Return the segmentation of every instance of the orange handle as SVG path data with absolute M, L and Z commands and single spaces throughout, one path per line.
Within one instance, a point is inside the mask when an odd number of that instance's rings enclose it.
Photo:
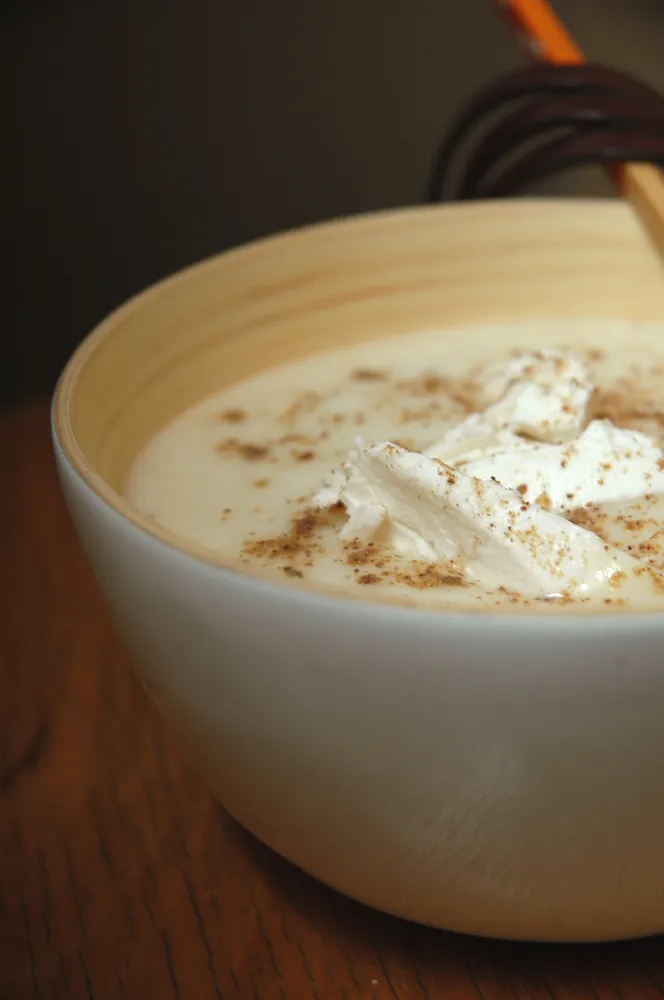
M 546 0 L 493 0 L 499 11 L 511 21 L 526 48 L 540 61 L 562 64 L 587 62 L 585 57 L 561 21 Z

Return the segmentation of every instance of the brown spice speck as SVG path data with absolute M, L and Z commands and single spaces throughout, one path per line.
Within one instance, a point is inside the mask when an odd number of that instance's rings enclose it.
M 385 371 L 368 369 L 357 369 L 351 373 L 351 378 L 356 381 L 382 381 L 386 380 L 388 376 Z
M 268 478 L 264 478 L 260 479 L 253 480 L 252 485 L 256 488 L 261 489 L 267 487 L 270 483 L 272 481 Z
M 447 384 L 445 380 L 439 376 L 431 376 L 425 376 L 422 378 L 421 385 L 422 391 L 427 394 L 434 394 L 446 391 Z
M 447 397 L 449 403 L 462 409 L 466 412 L 470 412 L 478 408 L 479 385 L 471 379 L 457 380 L 437 374 L 429 373 L 412 379 L 402 380 L 397 384 L 397 388 L 415 397 L 430 396 L 442 396 Z
M 447 586 L 463 586 L 466 582 L 462 571 L 454 566 L 439 566 L 432 564 L 421 564 L 414 562 L 409 569 L 397 571 L 393 574 L 396 582 L 416 589 L 432 589 Z
M 221 421 L 232 424 L 238 424 L 244 422 L 247 416 L 244 410 L 240 409 L 229 409 L 218 414 L 218 417 Z
M 646 421 L 651 421 L 664 428 L 664 413 L 651 401 L 643 397 L 643 392 L 639 393 L 637 387 L 628 383 L 608 390 L 597 390 L 594 395 L 592 411 L 594 419 L 608 419 L 618 426 L 638 429 Z
M 296 535 L 301 536 L 311 535 L 315 529 L 319 526 L 321 519 L 317 512 L 312 511 L 304 514 L 294 520 L 293 529 Z
M 220 454 L 235 454 L 236 456 L 248 461 L 256 461 L 265 458 L 269 455 L 269 448 L 264 445 L 258 445 L 241 441 L 236 438 L 229 438 L 218 443 L 215 447 L 215 451 Z
M 313 412 L 323 399 L 318 392 L 305 392 L 298 397 L 285 411 L 280 418 L 281 421 L 288 423 L 293 421 L 299 416 L 304 413 L 309 413 Z
M 398 420 L 401 425 L 410 423 L 430 421 L 433 418 L 437 417 L 440 409 L 440 404 L 435 401 L 431 401 L 426 406 L 414 409 L 408 407 L 404 408 L 399 415 Z
M 317 443 L 318 438 L 309 436 L 299 433 L 291 433 L 283 436 L 279 439 L 279 443 L 284 444 L 291 444 L 312 445 Z
M 316 454 L 313 450 L 299 451 L 294 449 L 291 451 L 291 455 L 296 461 L 304 463 L 305 462 L 309 462 L 315 459 Z
M 269 451 L 268 447 L 247 443 L 238 446 L 238 453 L 244 458 L 249 461 L 256 461 L 267 456 Z
M 290 565 L 282 567 L 284 574 L 292 578 L 303 578 L 304 576 L 303 572 Z

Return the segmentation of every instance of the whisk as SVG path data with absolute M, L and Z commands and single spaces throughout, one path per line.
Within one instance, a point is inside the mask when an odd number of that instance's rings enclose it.
M 609 170 L 617 190 L 629 199 L 660 254 L 664 257 L 664 177 L 658 167 L 664 167 L 664 98 L 649 86 L 627 74 L 605 66 L 589 63 L 546 0 L 493 0 L 527 50 L 538 63 L 504 75 L 479 92 L 454 123 L 438 152 L 428 187 L 428 200 L 502 197 L 514 194 L 527 186 L 576 165 L 588 163 L 602 164 Z M 499 116 L 493 127 L 486 130 L 472 148 L 455 183 L 450 180 L 451 169 L 464 141 L 491 116 Z

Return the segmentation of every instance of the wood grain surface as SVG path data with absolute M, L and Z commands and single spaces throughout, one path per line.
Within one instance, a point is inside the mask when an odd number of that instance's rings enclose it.
M 0 996 L 5 1000 L 29 998 L 112 998 L 210 1000 L 519 1000 L 660 1000 L 664 995 L 664 939 L 590 947 L 523 945 L 467 939 L 405 924 L 349 902 L 303 875 L 249 837 L 213 802 L 133 676 L 76 543 L 59 491 L 50 450 L 47 401 L 41 398 L 0 416 L 3 488 L 0 492 L 4 597 L 0 605 Z

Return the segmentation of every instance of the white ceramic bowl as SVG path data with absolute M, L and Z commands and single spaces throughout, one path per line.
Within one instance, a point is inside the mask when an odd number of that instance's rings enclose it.
M 660 266 L 626 205 L 617 202 L 521 201 L 395 212 L 306 229 L 233 251 L 179 274 L 133 300 L 107 319 L 79 348 L 62 376 L 54 401 L 55 449 L 62 483 L 81 542 L 140 676 L 195 755 L 220 801 L 241 823 L 273 848 L 334 888 L 384 911 L 459 931 L 532 939 L 609 939 L 664 931 L 664 615 L 538 617 L 534 615 L 432 613 L 344 598 L 287 580 L 279 584 L 174 538 L 132 511 L 121 497 L 124 478 L 137 451 L 167 420 L 227 382 L 315 349 L 451 323 L 529 317 L 611 317 L 664 320 L 664 282 Z

